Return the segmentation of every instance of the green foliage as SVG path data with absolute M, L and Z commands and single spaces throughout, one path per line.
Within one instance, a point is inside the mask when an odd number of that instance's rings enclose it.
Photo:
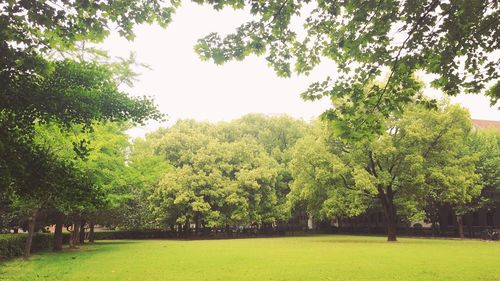
M 402 116 L 389 119 L 386 125 L 389 129 L 377 138 L 353 145 L 341 141 L 335 134 L 331 135 L 328 129 L 318 124 L 312 132 L 297 143 L 292 164 L 293 188 L 289 197 L 294 204 L 304 204 L 310 213 L 321 218 L 350 217 L 358 215 L 371 206 L 380 204 L 385 212 L 387 221 L 395 223 L 399 220 L 410 222 L 423 219 L 423 213 L 428 204 L 437 201 L 443 204 L 447 203 L 464 208 L 471 205 L 473 201 L 481 195 L 482 186 L 479 182 L 480 178 L 476 171 L 477 156 L 468 152 L 467 140 L 472 126 L 468 112 L 460 107 L 444 104 L 434 111 L 419 105 L 408 107 Z
M 127 158 L 127 164 L 124 177 L 128 188 L 127 198 L 119 209 L 118 207 L 119 214 L 112 214 L 118 217 L 117 225 L 126 229 L 153 229 L 157 226 L 154 223 L 155 219 L 153 214 L 149 209 L 149 197 L 153 192 L 163 174 L 169 171 L 172 166 L 164 157 L 154 151 L 157 146 L 161 135 L 161 130 L 147 135 L 144 139 L 138 138 L 134 140 L 130 147 L 130 151 Z
M 324 124 L 319 122 L 315 122 L 311 130 L 310 134 L 304 137 L 297 142 L 293 149 L 293 158 L 291 162 L 291 172 L 293 179 L 291 192 L 288 196 L 291 204 L 295 206 L 305 206 L 308 214 L 315 218 L 324 219 L 329 219 L 337 217 L 352 217 L 361 214 L 366 208 L 367 204 L 363 197 L 357 195 L 349 190 L 336 187 L 342 179 L 338 176 L 345 173 L 348 169 L 339 157 L 332 152 L 326 139 Z M 358 187 L 361 181 L 358 175 Z
M 209 142 L 206 147 L 191 152 L 193 156 L 191 163 L 180 166 L 165 174 L 151 198 L 155 215 L 161 221 L 167 224 L 184 224 L 190 222 L 199 221 L 209 226 L 214 226 L 258 224 L 273 222 L 277 215 L 274 209 L 277 200 L 274 188 L 277 175 L 277 163 L 265 153 L 261 146 L 251 139 L 244 139 L 230 143 Z
M 384 132 L 384 119 L 394 113 L 402 113 L 406 104 L 416 101 L 422 101 L 423 96 L 418 92 L 421 86 L 414 75 L 418 70 L 437 75 L 431 84 L 452 97 L 462 92 L 473 93 L 484 93 L 490 96 L 492 105 L 498 101 L 498 83 L 500 75 L 496 53 L 499 47 L 500 5 L 495 0 L 457 1 L 362 0 L 346 1 L 279 1 L 199 0 L 198 3 L 208 4 L 217 10 L 227 7 L 238 9 L 248 8 L 253 16 L 251 20 L 240 25 L 233 33 L 223 36 L 213 32 L 199 40 L 195 48 L 201 59 L 221 64 L 233 60 L 242 60 L 251 55 L 265 55 L 267 61 L 279 76 L 290 77 L 292 73 L 308 74 L 324 59 L 336 62 L 338 71 L 323 81 L 313 83 L 302 95 L 303 99 L 314 100 L 326 97 L 332 100 L 333 108 L 325 112 L 324 117 L 335 122 L 337 127 L 347 138 L 357 140 Z M 382 85 L 373 82 L 385 80 Z
M 497 168 L 500 167 L 500 135 L 498 131 L 492 130 L 483 130 L 479 131 L 475 131 L 470 137 L 467 144 L 471 153 L 473 153 L 477 155 L 479 159 L 476 163 L 476 172 L 481 175 L 481 181 L 486 189 L 500 189 L 500 170 Z
M 158 132 L 156 147 L 156 153 L 165 157 L 175 168 L 164 174 L 159 184 L 149 198 L 154 216 L 162 227 L 180 224 L 193 223 L 217 227 L 272 224 L 277 221 L 286 219 L 289 214 L 286 204 L 286 196 L 289 192 L 291 177 L 288 164 L 291 158 L 288 150 L 305 132 L 305 123 L 285 116 L 271 117 L 255 114 L 251 114 L 228 123 L 211 124 L 189 120 L 181 120 L 167 130 Z
M 93 121 L 131 121 L 137 123 L 150 119 L 160 119 L 164 116 L 156 108 L 150 98 L 144 97 L 138 98 L 129 96 L 117 88 L 120 83 L 130 83 L 136 74 L 130 71 L 129 65 L 136 63 L 134 57 L 115 63 L 95 61 L 87 62 L 82 54 L 76 59 L 76 49 L 80 49 L 80 42 L 100 42 L 109 34 L 109 24 L 114 24 L 121 35 L 131 39 L 133 35 L 132 29 L 135 24 L 156 22 L 166 26 L 178 2 L 172 1 L 171 6 L 161 5 L 156 1 L 129 1 L 122 3 L 92 3 L 85 1 L 55 3 L 51 1 L 8 1 L 0 6 L 0 85 L 0 173 L 2 177 L 0 184 L 0 191 L 4 192 L 9 187 L 15 186 L 14 181 L 22 181 L 22 172 L 31 157 L 36 157 L 33 139 L 36 124 L 56 122 L 68 127 L 77 124 L 82 125 L 88 130 Z M 87 155 L 85 139 L 73 146 L 77 156 L 83 157 Z M 87 52 L 82 46 L 81 53 Z M 96 54 L 102 52 L 91 50 Z

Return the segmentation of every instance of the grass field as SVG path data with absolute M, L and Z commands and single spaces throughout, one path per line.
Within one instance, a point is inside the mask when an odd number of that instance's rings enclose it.
M 77 250 L 60 253 L 46 253 L 36 254 L 27 262 L 20 259 L 13 260 L 0 264 L 0 280 L 141 280 L 326 280 L 435 280 L 472 281 L 500 280 L 500 242 L 464 241 L 437 239 L 418 239 L 402 238 L 396 243 L 387 243 L 383 237 L 344 236 L 308 236 L 299 237 L 221 240 L 176 241 L 172 240 L 112 241 L 101 241 L 94 245 L 84 246 Z

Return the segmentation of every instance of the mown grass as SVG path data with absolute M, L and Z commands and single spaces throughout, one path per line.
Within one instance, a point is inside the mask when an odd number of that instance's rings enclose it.
M 341 236 L 324 236 L 219 240 L 177 241 L 173 240 L 111 241 L 101 241 L 94 245 L 83 246 L 79 250 L 60 253 L 45 253 L 35 254 L 28 262 L 17 258 L 0 264 L 0 280 L 168 280 L 350 280 L 420 280 L 487 281 L 500 280 L 500 243 L 495 242 L 402 238 L 396 243 L 385 242 L 385 237 Z

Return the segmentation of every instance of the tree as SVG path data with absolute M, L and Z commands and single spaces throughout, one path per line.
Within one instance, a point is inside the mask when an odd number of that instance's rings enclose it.
M 127 229 L 146 229 L 155 227 L 155 216 L 150 212 L 149 205 L 149 198 L 163 175 L 173 168 L 164 157 L 155 151 L 162 135 L 162 130 L 154 132 L 147 134 L 144 139 L 138 138 L 133 141 L 130 147 L 130 152 L 127 158 L 127 165 L 125 178 L 129 189 L 128 193 L 129 197 L 126 202 L 120 210 L 120 219 L 117 225 Z
M 165 7 L 154 1 L 143 3 L 132 1 L 125 3 L 91 3 L 84 1 L 55 3 L 51 1 L 8 1 L 0 6 L 0 41 L 0 85 L 0 160 L 0 170 L 2 177 L 0 188 L 2 192 L 13 180 L 22 165 L 17 159 L 15 151 L 31 145 L 35 125 L 39 123 L 58 122 L 64 125 L 83 124 L 88 128 L 93 121 L 107 121 L 128 120 L 140 123 L 148 119 L 161 119 L 162 115 L 158 111 L 150 98 L 145 97 L 139 98 L 131 97 L 118 89 L 118 82 L 127 80 L 131 73 L 119 68 L 119 64 L 107 64 L 76 59 L 70 55 L 78 46 L 78 42 L 84 41 L 97 42 L 102 41 L 109 33 L 108 24 L 115 23 L 121 35 L 131 39 L 133 35 L 132 29 L 134 24 L 157 22 L 165 26 L 169 22 L 173 7 Z M 75 147 L 77 153 L 85 155 L 85 142 Z M 118 77 L 112 72 L 118 70 Z M 134 62 L 132 58 L 126 62 Z
M 64 57 L 76 49 L 79 41 L 100 42 L 109 34 L 109 23 L 115 24 L 120 34 L 131 39 L 133 35 L 132 29 L 134 24 L 157 22 L 164 25 L 169 22 L 173 7 L 160 6 L 156 1 L 145 3 L 130 1 L 126 3 L 91 3 L 87 1 L 66 2 L 38 1 L 9 1 L 0 5 L 0 82 L 2 86 L 0 92 L 0 171 L 2 178 L 0 182 L 0 191 L 27 197 L 19 197 L 20 202 L 26 200 L 27 204 L 33 206 L 32 210 L 38 210 L 41 203 L 37 200 L 42 193 L 58 194 L 65 190 L 63 185 L 58 192 L 51 189 L 56 187 L 49 183 L 39 183 L 32 193 L 26 191 L 24 182 L 33 175 L 38 175 L 42 166 L 32 166 L 31 159 L 41 159 L 41 163 L 50 168 L 50 160 L 57 168 L 61 160 L 56 157 L 48 157 L 47 162 L 43 162 L 42 151 L 34 139 L 36 134 L 36 125 L 55 122 L 67 127 L 77 124 L 83 125 L 83 129 L 90 130 L 90 125 L 96 121 L 123 121 L 128 120 L 139 123 L 151 118 L 157 119 L 162 117 L 149 98 L 133 98 L 118 90 L 118 79 L 112 71 L 117 71 L 116 65 L 107 65 Z M 72 146 L 78 157 L 88 156 L 87 143 L 84 139 Z M 126 78 L 127 72 L 121 71 L 120 75 Z
M 460 146 L 465 140 L 471 128 L 471 123 L 467 112 L 456 106 L 443 106 L 438 110 L 429 110 L 419 106 L 413 106 L 406 109 L 406 113 L 399 118 L 395 117 L 388 121 L 388 130 L 380 136 L 371 140 L 356 144 L 347 144 L 334 136 L 326 138 L 321 142 L 328 144 L 328 148 L 333 154 L 329 160 L 322 160 L 330 154 L 320 153 L 314 153 L 317 159 L 326 163 L 332 163 L 333 169 L 328 170 L 328 164 L 319 164 L 318 167 L 327 167 L 322 169 L 316 169 L 306 179 L 301 172 L 294 176 L 295 180 L 309 182 L 313 191 L 320 192 L 318 189 L 328 190 L 335 195 L 341 194 L 340 198 L 350 198 L 350 205 L 351 215 L 356 214 L 362 207 L 363 202 L 379 202 L 384 212 L 387 225 L 388 241 L 396 241 L 397 224 L 402 218 L 415 216 L 420 217 L 425 203 L 425 197 L 429 191 L 430 186 L 425 184 L 426 179 L 432 171 L 447 172 L 439 167 L 443 163 L 451 167 Z M 324 197 L 324 201 L 316 204 L 326 204 L 328 192 Z M 349 197 L 340 192 L 351 192 Z M 347 210 L 344 206 L 339 210 Z M 316 167 L 314 162 L 311 166 Z
M 31 158 L 23 170 L 23 175 L 22 180 L 15 181 L 9 191 L 9 195 L 13 206 L 19 209 L 28 219 L 28 235 L 25 246 L 24 253 L 24 258 L 27 259 L 30 255 L 32 241 L 35 230 L 36 221 L 41 211 L 49 205 L 57 206 L 60 208 L 68 207 L 72 201 L 95 196 L 90 190 L 92 189 L 92 183 L 69 162 L 57 158 L 51 152 L 41 147 L 30 153 Z
M 279 165 L 266 152 L 261 144 L 248 135 L 240 137 L 232 131 L 227 129 L 226 124 L 212 125 L 190 121 L 180 121 L 175 125 L 166 131 L 158 146 L 159 152 L 167 158 L 174 168 L 166 173 L 150 198 L 153 212 L 162 225 L 185 225 L 185 228 L 194 222 L 198 231 L 201 224 L 206 227 L 234 227 L 252 224 L 260 226 L 273 223 L 281 216 L 277 202 L 276 183 Z M 223 138 L 232 137 L 230 142 L 214 138 L 221 133 L 220 128 L 224 129 Z
M 500 171 L 498 168 L 500 165 L 500 135 L 498 131 L 492 130 L 479 130 L 479 129 L 473 132 L 468 140 L 467 145 L 472 153 L 478 154 L 479 159 L 476 164 L 476 173 L 481 174 L 481 182 L 485 189 L 493 190 L 500 188 Z
M 292 177 L 289 164 L 292 158 L 290 151 L 296 142 L 304 136 L 306 129 L 306 123 L 301 120 L 298 120 L 285 115 L 275 116 L 266 116 L 262 114 L 248 114 L 240 118 L 227 123 L 218 124 L 217 129 L 216 137 L 221 140 L 230 142 L 247 137 L 253 138 L 263 146 L 268 154 L 277 161 L 279 165 L 278 176 L 275 189 L 277 193 L 277 198 L 279 207 L 277 209 L 281 211 L 279 218 L 280 222 L 286 220 L 290 214 L 286 197 L 290 190 L 290 184 L 293 178 Z
M 312 100 L 327 97 L 332 100 L 333 108 L 325 112 L 323 117 L 336 122 L 344 137 L 356 140 L 384 131 L 384 119 L 403 110 L 405 104 L 416 100 L 425 101 L 415 90 L 418 84 L 414 75 L 418 70 L 437 75 L 431 85 L 444 91 L 447 95 L 454 96 L 463 92 L 488 94 L 493 106 L 499 99 L 499 57 L 493 54 L 498 51 L 500 42 L 500 4 L 496 1 L 441 1 L 433 0 L 411 1 L 400 0 L 310 1 L 281 1 L 200 0 L 194 2 L 211 5 L 216 11 L 228 6 L 237 9 L 248 8 L 253 18 L 236 29 L 234 33 L 222 36 L 214 32 L 199 40 L 195 48 L 202 59 L 220 64 L 233 60 L 242 60 L 250 55 L 265 55 L 267 61 L 279 76 L 289 77 L 292 73 L 307 74 L 324 59 L 331 60 L 337 64 L 337 74 L 332 70 L 332 75 L 323 81 L 314 83 L 302 94 L 303 99 Z M 382 85 L 372 83 L 387 76 L 386 82 Z
M 300 206 L 304 206 L 309 216 L 318 219 L 326 219 L 352 217 L 362 214 L 366 209 L 369 204 L 366 197 L 362 196 L 362 191 L 354 192 L 350 189 L 340 188 L 336 188 L 340 183 L 342 175 L 347 172 L 347 168 L 328 142 L 328 131 L 323 122 L 316 121 L 312 125 L 308 134 L 299 140 L 293 148 L 292 159 L 290 165 L 291 173 L 293 180 L 291 184 L 291 191 L 288 195 L 288 199 L 292 207 Z
M 478 154 L 473 152 L 467 145 L 467 139 L 464 139 L 463 143 L 456 143 L 457 148 L 448 152 L 451 154 L 441 159 L 437 159 L 435 164 L 428 168 L 428 173 L 426 176 L 426 183 L 430 185 L 428 194 L 437 197 L 429 201 L 429 205 L 437 201 L 441 205 L 448 204 L 455 213 L 460 238 L 464 238 L 463 223 L 463 216 L 468 213 L 482 207 L 481 192 L 483 187 L 480 180 L 480 174 L 476 173 L 476 168 L 479 159 Z
M 132 174 L 133 170 L 126 164 L 130 147 L 129 137 L 124 131 L 130 127 L 127 123 L 108 122 L 92 124 L 92 132 L 82 132 L 81 126 L 74 126 L 65 131 L 56 125 L 40 127 L 36 140 L 48 147 L 61 158 L 71 160 L 77 168 L 87 175 L 101 195 L 91 203 L 86 200 L 73 202 L 74 208 L 63 213 L 67 215 L 72 215 L 74 224 L 72 230 L 75 235 L 74 246 L 83 240 L 76 237 L 80 227 L 82 231 L 84 226 L 87 222 L 92 233 L 95 223 L 118 225 L 125 219 L 125 211 L 130 202 L 134 199 L 132 192 L 135 184 L 139 184 L 146 177 Z M 83 141 L 89 142 L 86 145 L 89 153 L 85 158 L 75 157 L 72 149 L 75 143 Z M 137 168 L 138 163 L 134 162 L 132 167 Z

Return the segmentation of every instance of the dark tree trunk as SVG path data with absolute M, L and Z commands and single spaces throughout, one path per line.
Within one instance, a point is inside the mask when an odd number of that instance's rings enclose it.
M 13 229 L 13 233 L 16 234 L 18 233 L 19 229 L 17 227 Z
M 435 237 L 437 234 L 437 228 L 436 221 L 432 219 L 431 220 L 431 233 L 432 237 Z
M 387 241 L 391 242 L 396 241 L 397 241 L 397 218 L 395 206 L 393 201 L 393 197 L 392 192 L 388 192 L 387 196 L 384 193 L 380 194 L 381 200 L 384 209 L 385 219 L 386 217 L 387 235 Z
M 89 236 L 88 234 L 89 243 L 94 243 L 95 241 L 94 227 L 94 223 L 89 223 Z
M 73 228 L 71 233 L 71 237 L 70 239 L 72 243 L 70 245 L 71 248 L 76 248 L 79 243 L 79 233 L 80 227 L 79 220 L 77 220 L 77 222 L 73 224 L 72 228 Z
M 62 213 L 58 213 L 56 216 L 56 220 L 54 236 L 53 249 L 53 251 L 62 251 L 63 239 L 62 230 L 63 228 L 64 216 Z
M 199 214 L 196 214 L 195 219 L 195 233 L 196 235 L 199 234 L 200 230 L 200 227 Z
M 182 224 L 178 223 L 177 226 L 177 237 L 181 237 L 182 231 Z
M 85 242 L 85 227 L 86 221 L 82 219 L 81 222 L 79 233 L 79 242 L 80 244 L 84 244 Z
M 469 214 L 467 218 L 467 223 L 466 223 L 469 235 L 470 238 L 474 238 L 474 233 L 472 227 L 472 219 Z
M 28 236 L 26 240 L 24 252 L 23 257 L 26 261 L 29 258 L 31 251 L 32 244 L 34 233 L 36 221 L 37 218 L 39 213 L 39 210 L 35 210 L 31 216 L 28 221 Z
M 457 224 L 458 228 L 459 236 L 462 240 L 464 237 L 463 220 L 463 216 L 461 215 L 456 215 Z
M 74 225 L 67 225 L 66 228 L 69 233 L 70 233 L 69 242 L 69 248 L 73 249 L 74 248 L 75 248 L 73 236 L 74 236 L 73 228 L 74 230 Z
M 190 233 L 190 225 L 189 221 L 186 221 L 184 225 L 184 235 L 187 237 Z

